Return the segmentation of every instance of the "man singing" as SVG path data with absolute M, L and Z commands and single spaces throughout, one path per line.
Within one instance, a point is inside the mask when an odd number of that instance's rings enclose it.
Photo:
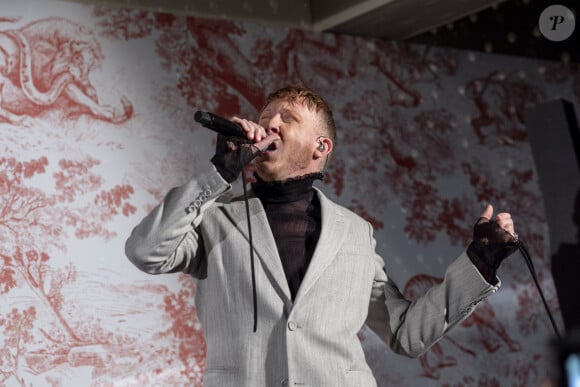
M 247 141 L 219 136 L 215 154 L 199 174 L 182 186 L 171 190 L 164 199 L 133 231 L 126 244 L 126 256 L 140 269 L 151 274 L 184 272 L 196 279 L 196 308 L 203 327 L 207 348 L 204 387 L 271 387 L 275 386 L 358 387 L 377 386 L 357 335 L 365 323 L 396 353 L 412 357 L 421 355 L 454 326 L 467 317 L 478 303 L 501 285 L 495 273 L 501 261 L 517 249 L 517 239 L 510 213 L 500 213 L 492 219 L 493 209 L 489 204 L 475 225 L 473 242 L 446 270 L 444 281 L 413 302 L 406 300 L 385 271 L 383 258 L 376 254 L 372 226 L 353 212 L 331 201 L 312 184 L 323 177 L 322 171 L 334 147 L 336 129 L 330 108 L 320 96 L 308 88 L 289 86 L 270 94 L 256 122 L 236 117 L 232 119 L 246 133 Z M 247 208 L 243 196 L 229 201 L 219 200 L 248 163 L 254 160 L 256 182 L 251 185 Z M 249 240 L 252 245 L 256 265 L 250 265 Z M 251 235 L 247 225 L 247 209 L 251 222 Z M 257 323 L 252 330 L 255 309 L 258 314 Z

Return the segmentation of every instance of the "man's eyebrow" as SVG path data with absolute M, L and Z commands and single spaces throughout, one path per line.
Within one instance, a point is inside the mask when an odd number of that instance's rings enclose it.
M 261 112 L 260 113 L 258 118 L 260 119 L 264 116 L 270 113 L 271 109 L 267 108 L 268 109 L 265 109 Z
M 290 114 L 290 115 L 298 120 L 300 120 L 302 119 L 302 115 L 297 111 L 294 110 L 290 108 L 285 108 L 280 112 L 283 114 Z

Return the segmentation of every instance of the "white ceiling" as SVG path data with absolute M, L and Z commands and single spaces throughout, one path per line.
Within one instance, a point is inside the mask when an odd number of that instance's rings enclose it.
M 397 40 L 402 40 L 447 24 L 484 9 L 495 6 L 505 0 L 236 0 L 100 0 L 68 0 L 70 1 L 95 4 L 104 4 L 124 7 L 139 8 L 163 12 L 233 20 L 244 20 L 273 23 L 317 31 L 330 31 L 353 35 L 376 37 Z

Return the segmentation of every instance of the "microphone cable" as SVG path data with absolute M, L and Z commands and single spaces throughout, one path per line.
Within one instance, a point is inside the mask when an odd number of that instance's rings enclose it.
M 249 243 L 250 253 L 251 277 L 252 286 L 253 308 L 253 315 L 254 319 L 253 332 L 255 333 L 257 330 L 258 310 L 257 309 L 257 289 L 255 275 L 255 263 L 253 241 L 253 236 L 252 232 L 250 215 L 248 195 L 246 184 L 246 179 L 245 166 L 243 166 L 241 172 L 243 192 L 246 213 Z M 238 152 L 240 165 L 242 165 L 242 151 Z
M 516 241 L 515 242 L 527 265 L 540 296 L 548 316 L 557 338 L 560 339 L 561 335 L 558 329 L 553 316 L 549 308 L 538 280 L 534 266 L 530 255 L 527 249 L 521 240 L 516 237 Z

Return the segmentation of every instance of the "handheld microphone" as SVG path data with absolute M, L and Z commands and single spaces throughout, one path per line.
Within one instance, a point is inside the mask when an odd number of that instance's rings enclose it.
M 209 112 L 197 111 L 193 118 L 203 126 L 218 133 L 228 137 L 234 137 L 241 138 L 245 140 L 248 140 L 245 132 L 240 126 L 233 122 L 224 118 L 218 116 Z

